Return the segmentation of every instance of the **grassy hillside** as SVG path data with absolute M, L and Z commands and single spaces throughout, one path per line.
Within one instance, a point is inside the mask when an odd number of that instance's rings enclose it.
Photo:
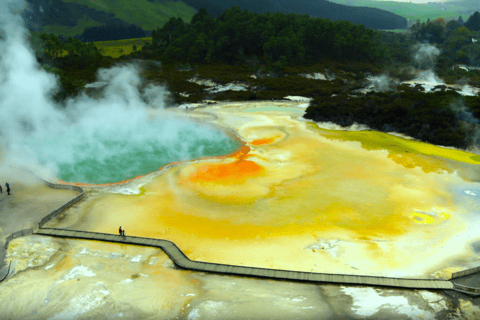
M 70 36 L 80 35 L 86 27 L 99 26 L 116 21 L 122 20 L 127 24 L 134 24 L 145 30 L 152 30 L 163 25 L 172 17 L 180 17 L 185 21 L 189 22 L 197 10 L 189 6 L 180 1 L 174 2 L 175 1 L 150 2 L 146 0 L 98 0 L 94 1 L 90 0 L 59 0 L 34 3 L 27 0 L 32 8 L 33 15 L 38 15 L 42 21 L 36 24 L 41 24 L 41 31 L 52 33 L 57 35 Z M 52 10 L 58 11 L 59 1 L 61 5 L 61 12 L 56 13 L 73 22 L 70 26 L 60 23 L 54 23 L 58 20 Z M 105 20 L 105 13 L 111 16 Z M 43 19 L 42 16 L 49 16 Z
M 442 10 L 430 5 L 390 1 L 357 0 L 328 0 L 331 2 L 353 6 L 359 6 L 376 8 L 392 12 L 401 16 L 407 19 L 418 19 L 422 22 L 426 22 L 429 17 L 432 21 L 437 18 L 442 17 L 447 20 L 461 16 L 466 21 L 470 16 L 458 13 L 458 12 L 466 9 L 460 6 L 456 7 L 451 7 L 447 10 Z
M 146 42 L 151 42 L 153 38 L 149 37 L 144 38 L 140 38 L 119 40 L 107 41 L 94 42 L 94 44 L 98 49 L 103 56 L 109 56 L 115 58 L 117 58 L 123 55 L 130 55 L 133 51 L 133 46 L 135 45 L 138 51 L 144 46 Z
M 42 28 L 42 31 L 48 33 L 52 33 L 56 35 L 62 35 L 65 37 L 73 37 L 82 34 L 84 29 L 88 27 L 100 26 L 104 24 L 94 20 L 90 18 L 85 18 L 77 21 L 77 25 L 73 27 L 68 27 L 61 25 L 47 25 Z

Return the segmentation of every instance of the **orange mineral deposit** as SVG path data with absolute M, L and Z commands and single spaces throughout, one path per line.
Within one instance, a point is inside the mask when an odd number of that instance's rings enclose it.
M 252 145 L 262 145 L 271 143 L 278 137 L 270 137 L 272 138 L 268 138 L 258 139 L 251 142 Z
M 250 151 L 250 147 L 244 145 L 240 150 L 230 156 L 237 160 L 233 162 L 227 163 L 207 165 L 199 167 L 194 174 L 190 175 L 190 181 L 195 182 L 214 182 L 224 184 L 239 184 L 244 182 L 248 178 L 257 176 L 264 171 L 264 168 L 256 163 L 245 159 L 249 157 L 248 152 Z

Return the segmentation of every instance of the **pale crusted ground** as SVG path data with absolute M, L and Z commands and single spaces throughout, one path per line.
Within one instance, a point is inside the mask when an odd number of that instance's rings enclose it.
M 50 188 L 30 174 L 20 170 L 11 169 L 8 173 L 2 172 L 0 169 L 0 174 L 3 193 L 0 193 L 0 265 L 4 263 L 5 250 L 3 246 L 6 237 L 17 231 L 33 227 L 37 223 L 45 216 L 76 196 L 78 192 L 67 190 L 54 189 Z M 5 182 L 9 182 L 11 189 L 11 196 L 7 195 L 6 191 Z
M 15 263 L 16 273 L 8 280 L 0 284 L 0 319 L 21 319 L 26 320 L 49 319 L 210 319 L 419 319 L 479 319 L 480 309 L 467 299 L 453 299 L 439 291 L 383 289 L 369 287 L 307 284 L 216 275 L 175 269 L 169 258 L 159 249 L 76 240 L 58 239 L 39 236 L 28 236 L 13 241 L 7 258 Z

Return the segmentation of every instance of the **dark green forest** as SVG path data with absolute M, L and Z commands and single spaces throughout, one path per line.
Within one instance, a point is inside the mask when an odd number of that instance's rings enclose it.
M 198 10 L 204 8 L 215 17 L 219 16 L 226 10 L 236 5 L 251 12 L 262 14 L 269 12 L 276 12 L 284 14 L 310 15 L 311 16 L 335 21 L 342 20 L 357 24 L 363 24 L 365 27 L 373 29 L 403 29 L 407 27 L 407 19 L 392 12 L 375 8 L 363 7 L 354 7 L 347 5 L 342 5 L 326 0 L 297 0 L 293 1 L 289 0 L 245 0 L 241 1 L 233 0 L 184 0 L 183 2 L 193 7 Z
M 319 59 L 347 60 L 371 62 L 382 62 L 388 57 L 387 48 L 379 42 L 379 33 L 362 25 L 357 25 L 344 21 L 332 21 L 303 15 L 274 13 L 258 14 L 247 11 L 235 6 L 228 9 L 216 19 L 204 9 L 200 9 L 189 24 L 185 24 L 180 18 L 172 18 L 162 27 L 152 31 L 152 44 L 144 49 L 154 56 L 163 56 L 171 62 L 187 61 L 191 63 L 207 63 L 213 61 L 220 61 L 230 64 L 243 64 L 247 58 L 258 58 L 263 59 L 268 63 L 275 63 L 280 68 L 288 65 L 307 64 Z
M 171 93 L 170 101 L 174 104 L 212 100 L 259 100 L 282 99 L 288 95 L 302 95 L 313 99 L 304 117 L 318 121 L 330 121 L 343 125 L 363 123 L 376 130 L 401 132 L 421 140 L 437 144 L 465 148 L 475 142 L 471 137 L 478 123 L 474 117 L 480 117 L 479 97 L 463 97 L 442 87 L 440 92 L 426 93 L 419 87 L 398 86 L 390 92 L 371 92 L 364 96 L 358 95 L 357 90 L 369 84 L 366 78 L 369 74 L 384 74 L 402 81 L 413 79 L 419 70 L 431 68 L 448 84 L 465 83 L 480 87 L 480 71 L 455 68 L 458 64 L 480 66 L 480 44 L 475 40 L 480 39 L 480 15 L 477 11 L 467 22 L 457 21 L 446 22 L 442 19 L 415 24 L 409 32 L 399 33 L 378 31 L 344 21 L 335 21 L 294 14 L 271 13 L 257 14 L 232 6 L 216 18 L 203 9 L 196 13 L 189 24 L 178 18 L 171 18 L 163 27 L 153 30 L 151 43 L 127 56 L 116 59 L 102 56 L 92 42 L 84 43 L 74 38 L 61 39 L 51 34 L 31 34 L 30 39 L 40 62 L 45 69 L 58 75 L 62 87 L 54 96 L 59 103 L 81 92 L 86 83 L 94 81 L 97 69 L 128 62 L 137 62 L 147 82 L 166 85 Z M 224 84 L 235 80 L 249 85 L 247 91 L 208 92 L 204 86 L 187 81 L 195 76 Z M 439 55 L 428 64 L 420 63 L 413 58 L 421 43 L 429 43 L 438 49 Z M 334 80 L 318 80 L 306 78 L 300 74 L 314 72 L 335 74 Z M 472 121 L 459 117 L 458 105 L 472 114 Z
M 461 148 L 466 148 L 475 142 L 472 137 L 477 123 L 473 117 L 460 117 L 461 113 L 465 112 L 462 107 L 468 106 L 469 110 L 473 108 L 475 115 L 480 116 L 480 100 L 475 97 L 461 97 L 457 92 L 450 90 L 440 92 L 428 93 L 419 92 L 413 89 L 404 88 L 406 91 L 377 93 L 370 92 L 363 96 L 353 97 L 345 95 L 339 95 L 326 99 L 314 99 L 303 117 L 317 121 L 329 121 L 344 126 L 349 126 L 355 123 L 365 124 L 374 130 L 385 132 L 400 132 L 420 140 L 438 145 L 453 146 Z

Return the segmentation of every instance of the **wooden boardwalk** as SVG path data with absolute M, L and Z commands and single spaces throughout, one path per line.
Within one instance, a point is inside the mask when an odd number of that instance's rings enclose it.
M 283 270 L 229 265 L 197 261 L 193 261 L 187 258 L 183 252 L 172 242 L 167 240 L 128 236 L 124 238 L 115 234 L 98 233 L 92 232 L 61 229 L 49 228 L 41 228 L 35 231 L 35 234 L 49 236 L 110 242 L 161 248 L 179 268 L 191 270 L 232 275 L 286 280 L 350 284 L 382 286 L 416 289 L 455 289 L 452 282 L 445 280 L 435 280 L 409 279 L 353 275 L 331 274 L 307 272 Z

